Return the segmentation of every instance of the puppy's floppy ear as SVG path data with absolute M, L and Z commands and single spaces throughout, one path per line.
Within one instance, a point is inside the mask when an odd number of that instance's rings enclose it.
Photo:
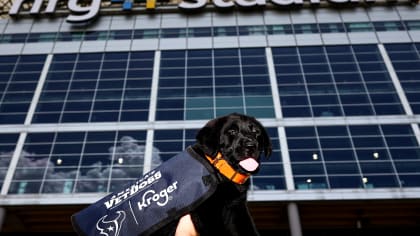
M 268 158 L 271 156 L 272 152 L 272 144 L 271 139 L 268 133 L 264 127 L 260 122 L 255 119 L 256 125 L 257 123 L 261 131 L 261 135 L 258 138 L 259 145 L 263 148 L 265 157 Z
M 217 118 L 209 121 L 204 127 L 199 130 L 196 136 L 197 143 L 201 146 L 201 148 L 205 153 L 206 154 L 211 156 L 215 156 L 220 147 L 220 144 L 219 144 L 221 132 L 223 126 L 226 122 L 228 118 L 228 116 L 222 116 L 224 117 Z

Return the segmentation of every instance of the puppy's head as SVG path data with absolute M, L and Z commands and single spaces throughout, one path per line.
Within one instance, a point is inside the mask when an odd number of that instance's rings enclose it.
M 258 172 L 260 161 L 260 157 L 263 152 L 266 157 L 271 156 L 272 148 L 271 141 L 264 127 L 255 118 L 248 116 L 235 113 L 211 120 L 201 129 L 200 129 L 196 137 L 198 144 L 205 154 L 214 157 L 219 151 L 225 160 L 235 169 L 241 172 L 252 174 Z

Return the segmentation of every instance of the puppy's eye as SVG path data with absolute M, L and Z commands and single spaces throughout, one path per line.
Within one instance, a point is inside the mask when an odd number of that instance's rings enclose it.
M 251 126 L 250 128 L 250 132 L 256 135 L 259 135 L 260 134 L 260 130 L 254 126 Z
M 234 129 L 229 129 L 227 132 L 228 135 L 233 136 L 237 135 L 238 131 Z

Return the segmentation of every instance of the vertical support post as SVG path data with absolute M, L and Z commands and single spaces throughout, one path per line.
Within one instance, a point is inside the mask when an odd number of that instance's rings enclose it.
M 0 232 L 2 231 L 2 227 L 6 217 L 6 211 L 4 207 L 0 207 Z
M 150 100 L 148 122 L 154 122 L 156 118 L 158 88 L 161 54 L 160 50 L 155 52 L 154 60 L 153 75 Z M 153 157 L 153 149 L 154 129 L 148 129 L 147 134 L 145 152 L 144 156 L 145 158 L 143 169 L 143 174 L 147 173 L 152 169 Z
M 398 96 L 407 115 L 412 116 L 413 112 L 411 108 L 408 100 L 406 96 L 403 88 L 400 82 L 397 74 L 390 58 L 383 44 L 378 44 L 378 48 L 381 54 L 383 60 L 390 76 L 394 86 L 397 92 Z
M 32 121 L 37 106 L 45 83 L 46 81 L 49 69 L 52 63 L 53 58 L 53 54 L 49 54 L 46 58 L 44 65 L 39 78 L 37 86 L 34 92 L 34 93 L 25 121 L 24 125 L 30 125 Z
M 288 209 L 288 214 L 289 224 L 291 236 L 302 236 L 302 232 L 300 219 L 298 207 L 296 203 L 292 202 L 290 202 L 287 207 Z
M 290 156 L 288 150 L 287 137 L 286 139 L 285 127 L 278 127 L 278 131 L 282 158 L 284 174 L 286 185 L 287 190 L 295 190 L 295 186 L 293 176 L 291 165 Z M 278 90 L 278 85 L 276 75 L 275 67 L 271 48 L 267 47 L 266 50 L 266 58 L 267 62 L 272 93 L 275 112 L 276 119 L 283 119 L 283 116 L 281 108 L 280 96 Z

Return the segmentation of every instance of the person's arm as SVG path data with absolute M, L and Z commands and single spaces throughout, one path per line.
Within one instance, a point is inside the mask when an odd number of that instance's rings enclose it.
M 197 232 L 191 219 L 191 215 L 189 214 L 188 214 L 184 216 L 180 218 L 180 219 L 177 226 L 175 236 L 199 236 L 198 232 Z

